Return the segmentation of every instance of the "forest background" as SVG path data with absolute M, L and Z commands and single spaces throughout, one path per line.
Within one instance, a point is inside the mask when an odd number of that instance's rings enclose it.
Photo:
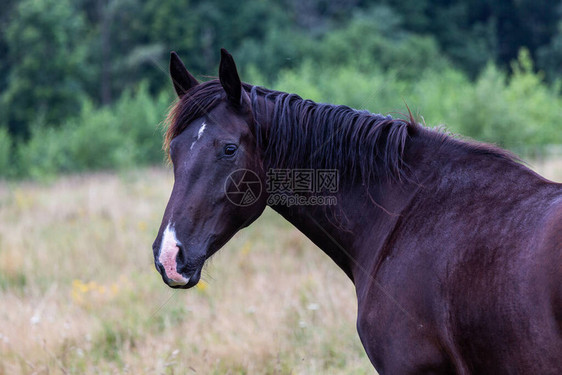
M 55 175 L 102 169 L 122 169 L 163 163 L 160 125 L 174 96 L 166 68 L 171 49 L 178 52 L 190 71 L 203 80 L 216 74 L 220 47 L 225 47 L 235 56 L 243 81 L 297 93 L 305 98 L 400 116 L 408 105 L 420 120 L 429 126 L 444 126 L 450 131 L 506 147 L 523 156 L 539 157 L 558 151 L 562 140 L 561 122 L 562 116 L 562 2 L 543 0 L 405 0 L 401 1 L 371 0 L 253 0 L 241 2 L 230 0 L 3 0 L 0 23 L 0 178 L 50 179 Z

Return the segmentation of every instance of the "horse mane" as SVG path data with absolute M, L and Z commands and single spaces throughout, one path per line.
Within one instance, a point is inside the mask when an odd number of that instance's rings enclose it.
M 274 169 L 327 169 L 338 170 L 341 177 L 350 182 L 360 180 L 367 185 L 372 181 L 395 180 L 408 180 L 409 169 L 404 160 L 404 155 L 408 138 L 414 133 L 427 133 L 437 142 L 450 149 L 463 149 L 470 152 L 490 155 L 504 159 L 514 160 L 513 154 L 496 147 L 476 142 L 461 141 L 441 132 L 429 130 L 416 122 L 410 112 L 408 119 L 396 119 L 389 116 L 353 109 L 348 106 L 325 104 L 303 99 L 297 95 L 268 89 L 243 83 L 244 90 L 249 94 L 255 121 L 254 126 L 258 144 L 258 150 L 262 150 L 265 170 Z M 168 126 L 165 136 L 163 148 L 168 152 L 170 143 L 193 121 L 209 113 L 226 98 L 226 94 L 218 80 L 212 80 L 194 87 L 181 97 L 170 110 L 166 120 Z M 267 125 L 259 123 L 260 114 L 272 113 Z
M 405 178 L 407 169 L 403 157 L 410 128 L 418 126 L 413 120 L 408 121 L 371 113 L 365 110 L 356 110 L 347 106 L 326 104 L 303 99 L 298 95 L 252 86 L 249 91 L 254 112 L 268 110 L 260 106 L 272 106 L 272 114 L 268 128 L 256 123 L 259 147 L 264 153 L 265 168 L 292 169 L 334 169 L 339 171 L 340 176 L 349 177 L 352 182 L 358 178 L 367 183 L 372 179 L 394 178 L 399 179 Z M 260 105 L 259 97 L 264 99 Z M 267 133 L 263 134 L 262 127 Z

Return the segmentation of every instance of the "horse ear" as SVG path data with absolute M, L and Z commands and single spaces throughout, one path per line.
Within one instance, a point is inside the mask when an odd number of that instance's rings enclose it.
M 222 86 L 227 94 L 228 100 L 234 105 L 239 107 L 242 103 L 242 85 L 237 70 L 233 57 L 223 48 L 221 48 L 221 59 L 219 69 L 219 78 Z
M 172 50 L 170 58 L 170 73 L 174 88 L 177 94 L 180 98 L 190 89 L 200 83 L 190 74 L 181 60 L 174 50 L 173 52 Z

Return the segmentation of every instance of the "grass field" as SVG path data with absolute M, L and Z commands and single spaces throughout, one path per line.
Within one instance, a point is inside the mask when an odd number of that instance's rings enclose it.
M 353 285 L 329 259 L 294 228 L 269 209 L 249 228 L 242 231 L 211 260 L 198 287 L 188 291 L 174 291 L 163 284 L 153 266 L 151 248 L 172 184 L 171 172 L 159 169 L 150 169 L 130 173 L 64 177 L 50 184 L 0 183 L 0 374 L 191 374 L 372 374 L 373 370 L 357 337 L 355 326 L 356 303 Z M 535 164 L 537 169 L 552 179 L 562 181 L 562 159 Z

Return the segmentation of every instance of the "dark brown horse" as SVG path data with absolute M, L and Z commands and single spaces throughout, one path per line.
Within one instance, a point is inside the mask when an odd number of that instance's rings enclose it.
M 219 79 L 200 84 L 186 69 L 176 54 L 171 53 L 171 76 L 180 101 L 170 112 L 166 143 L 174 169 L 175 183 L 153 248 L 156 266 L 166 284 L 176 288 L 190 288 L 198 283 L 204 263 L 239 230 L 253 222 L 269 204 L 328 254 L 356 285 L 358 305 L 358 332 L 370 359 L 380 374 L 562 374 L 562 185 L 550 182 L 531 171 L 507 152 L 488 145 L 459 140 L 408 120 L 399 120 L 346 107 L 314 103 L 294 95 L 241 83 L 232 56 L 222 49 Z

